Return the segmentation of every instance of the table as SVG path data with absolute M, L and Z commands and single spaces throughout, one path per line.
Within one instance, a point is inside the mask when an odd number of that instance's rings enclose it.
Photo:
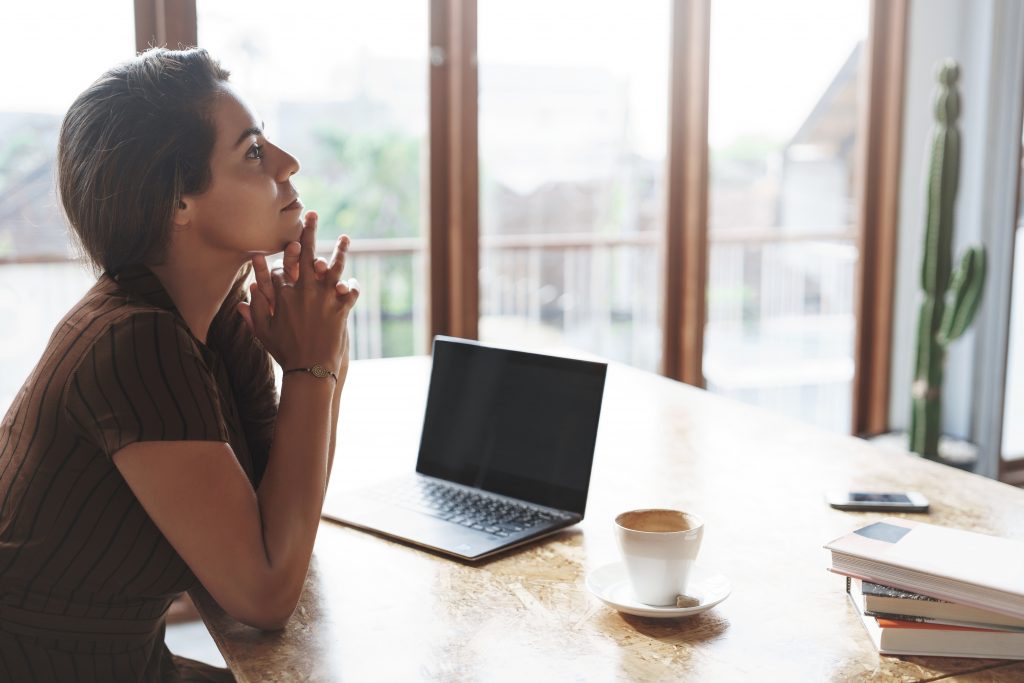
M 586 517 L 579 526 L 474 566 L 323 520 L 303 595 L 289 625 L 281 632 L 260 632 L 229 619 L 206 594 L 196 596 L 206 624 L 239 681 L 522 681 L 933 680 L 962 675 L 957 680 L 1024 681 L 1024 661 L 879 656 L 846 598 L 844 578 L 827 572 L 823 543 L 885 515 L 835 511 L 823 502 L 823 492 L 832 489 L 920 490 L 933 502 L 929 522 L 1024 539 L 1024 490 L 908 456 L 882 452 L 864 441 L 830 433 L 627 366 L 610 364 Z M 623 615 L 605 606 L 584 587 L 586 572 L 618 558 L 611 527 L 615 513 L 632 508 L 665 506 L 698 512 L 707 522 L 699 563 L 722 570 L 732 580 L 733 594 L 713 610 L 689 619 L 664 621 Z M 330 495 L 414 468 L 429 372 L 427 357 L 353 362 L 344 394 Z

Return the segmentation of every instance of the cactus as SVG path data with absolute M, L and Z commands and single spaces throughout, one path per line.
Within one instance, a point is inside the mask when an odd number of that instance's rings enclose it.
M 912 405 L 910 449 L 927 458 L 937 459 L 941 417 L 941 394 L 945 357 L 949 344 L 962 335 L 972 322 L 980 304 L 985 278 L 985 252 L 983 247 L 968 248 L 955 272 L 951 273 L 954 208 L 959 175 L 960 139 L 956 125 L 959 115 L 958 64 L 948 59 L 940 66 L 934 111 L 935 117 L 927 189 L 926 221 L 921 281 L 924 296 L 920 306 L 914 381 L 912 388 Z

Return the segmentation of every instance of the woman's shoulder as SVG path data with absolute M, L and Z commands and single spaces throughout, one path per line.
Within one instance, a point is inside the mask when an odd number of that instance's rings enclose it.
M 102 338 L 126 329 L 152 329 L 164 336 L 168 335 L 175 336 L 182 332 L 189 332 L 187 327 L 176 311 L 162 307 L 123 289 L 109 275 L 103 274 L 96 283 L 65 315 L 54 329 L 49 346 L 63 346 L 69 353 L 74 347 L 83 348 L 91 347 Z
M 227 440 L 227 430 L 219 407 L 220 391 L 206 350 L 195 339 L 177 311 L 100 292 L 95 306 L 97 313 L 89 315 L 87 304 L 81 307 L 81 314 L 65 330 L 79 336 L 60 372 L 62 389 L 57 396 L 59 410 L 69 421 L 74 434 L 111 456 L 122 447 L 134 441 L 183 440 L 203 436 L 203 440 Z
M 168 310 L 142 298 L 128 294 L 107 276 L 102 276 L 67 313 L 54 329 L 48 343 L 19 393 L 17 402 L 27 401 L 28 410 L 62 410 L 67 404 L 69 394 L 75 386 L 88 402 L 94 400 L 107 405 L 122 384 L 129 389 L 134 386 L 143 387 L 158 380 L 207 386 L 213 383 L 209 367 L 188 328 L 176 310 Z
M 74 374 L 86 361 L 99 368 L 119 365 L 129 360 L 147 362 L 167 359 L 176 355 L 203 356 L 185 322 L 174 308 L 168 309 L 124 289 L 109 275 L 104 274 L 76 305 L 72 307 L 55 328 L 44 355 L 59 360 L 68 375 Z

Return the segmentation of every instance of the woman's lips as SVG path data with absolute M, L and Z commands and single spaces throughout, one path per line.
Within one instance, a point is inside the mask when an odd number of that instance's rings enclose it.
M 282 212 L 289 211 L 301 210 L 303 207 L 303 205 L 298 197 L 286 206 L 281 210 Z

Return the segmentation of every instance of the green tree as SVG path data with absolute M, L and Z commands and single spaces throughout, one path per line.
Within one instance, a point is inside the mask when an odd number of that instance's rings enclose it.
M 368 134 L 351 134 L 334 128 L 315 131 L 318 152 L 302 183 L 302 193 L 309 206 L 316 207 L 321 217 L 321 235 L 324 239 L 345 233 L 355 238 L 413 237 L 420 234 L 420 139 L 395 132 Z
M 355 239 L 415 237 L 421 235 L 420 160 L 421 139 L 397 132 L 352 134 L 337 128 L 326 128 L 315 131 L 316 151 L 306 164 L 299 184 L 305 204 L 320 214 L 320 239 L 332 239 L 344 233 Z M 413 258 L 410 254 L 379 255 L 382 320 L 382 351 L 384 356 L 405 355 L 415 352 L 412 325 L 414 288 L 423 286 L 413 282 Z

